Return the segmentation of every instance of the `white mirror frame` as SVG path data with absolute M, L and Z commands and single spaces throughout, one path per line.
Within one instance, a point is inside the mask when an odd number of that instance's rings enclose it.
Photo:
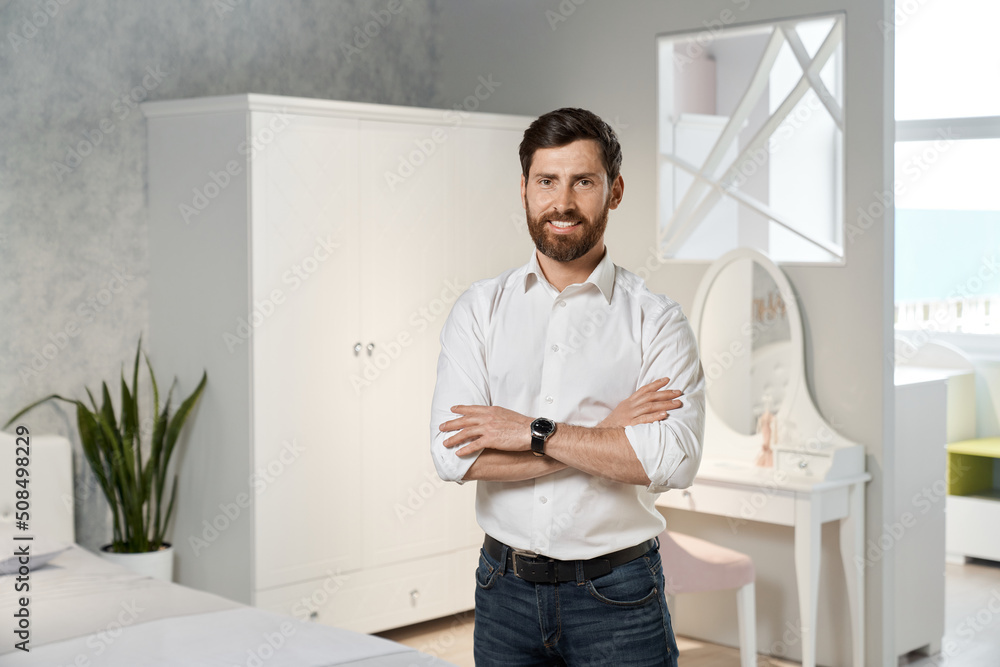
M 797 298 L 784 272 L 764 253 L 752 248 L 738 248 L 728 252 L 710 265 L 697 290 L 693 308 L 692 323 L 704 367 L 706 363 L 702 346 L 701 322 L 706 304 L 716 279 L 731 264 L 743 260 L 751 260 L 763 267 L 774 281 L 785 303 L 790 333 L 788 385 L 782 402 L 776 413 L 779 439 L 775 449 L 804 451 L 815 454 L 821 454 L 834 448 L 856 446 L 856 444 L 839 435 L 822 417 L 812 400 L 805 380 L 803 330 Z M 739 433 L 727 424 L 713 407 L 706 387 L 705 458 L 737 460 L 753 462 L 760 449 L 759 436 Z

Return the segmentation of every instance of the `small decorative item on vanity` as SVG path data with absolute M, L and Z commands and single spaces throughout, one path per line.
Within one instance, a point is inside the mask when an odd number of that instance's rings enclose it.
M 777 429 L 776 416 L 771 410 L 771 400 L 770 395 L 765 395 L 764 400 L 765 407 L 757 422 L 757 432 L 761 437 L 761 449 L 754 464 L 759 467 L 774 467 L 772 444 L 777 444 Z
M 90 404 L 53 394 L 33 403 L 19 412 L 6 423 L 5 428 L 31 409 L 53 399 L 75 404 L 77 423 L 84 454 L 110 506 L 113 519 L 113 542 L 102 548 L 100 556 L 121 564 L 141 574 L 170 581 L 173 573 L 173 549 L 164 539 L 173 509 L 178 480 L 175 473 L 167 502 L 163 502 L 169 464 L 184 423 L 199 399 L 207 380 L 205 372 L 192 394 L 182 401 L 176 412 L 171 414 L 172 385 L 161 411 L 158 385 L 148 357 L 142 353 L 140 339 L 135 357 L 130 390 L 122 372 L 120 418 L 116 416 L 107 383 L 102 383 L 102 402 L 99 406 L 90 390 L 86 389 Z M 154 415 L 145 460 L 141 438 L 143 430 L 139 412 L 139 395 L 138 378 L 141 355 L 145 359 L 151 385 Z

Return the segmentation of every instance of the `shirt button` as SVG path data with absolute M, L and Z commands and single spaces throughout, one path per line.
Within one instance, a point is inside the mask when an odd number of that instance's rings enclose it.
M 547 396 L 545 399 L 546 403 L 550 404 L 553 403 L 554 399 L 552 396 Z
M 556 344 L 554 344 L 551 346 L 551 350 L 554 352 L 558 352 L 559 348 L 560 347 Z
M 567 303 L 564 301 L 560 301 L 559 304 L 560 307 L 566 307 Z
M 545 496 L 541 496 L 539 499 L 540 503 L 543 504 L 547 503 L 547 499 Z

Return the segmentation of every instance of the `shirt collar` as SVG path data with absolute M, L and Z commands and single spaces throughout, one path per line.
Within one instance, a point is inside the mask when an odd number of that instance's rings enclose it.
M 605 253 L 598 265 L 584 282 L 592 284 L 596 286 L 609 304 L 611 303 L 615 279 L 615 266 L 610 259 L 610 254 L 605 246 Z M 525 292 L 535 282 L 551 285 L 545 277 L 538 262 L 537 251 L 533 250 L 524 275 L 524 286 Z

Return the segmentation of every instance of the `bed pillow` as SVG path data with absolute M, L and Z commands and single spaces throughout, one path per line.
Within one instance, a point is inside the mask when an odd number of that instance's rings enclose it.
M 15 535 L 25 535 L 15 530 L 13 523 L 0 521 L 0 575 L 16 574 L 21 564 L 18 557 L 15 553 L 22 545 L 28 545 L 31 571 L 35 571 L 60 554 L 69 549 L 71 545 L 58 541 L 49 539 L 42 535 L 35 535 L 33 540 L 14 540 Z

